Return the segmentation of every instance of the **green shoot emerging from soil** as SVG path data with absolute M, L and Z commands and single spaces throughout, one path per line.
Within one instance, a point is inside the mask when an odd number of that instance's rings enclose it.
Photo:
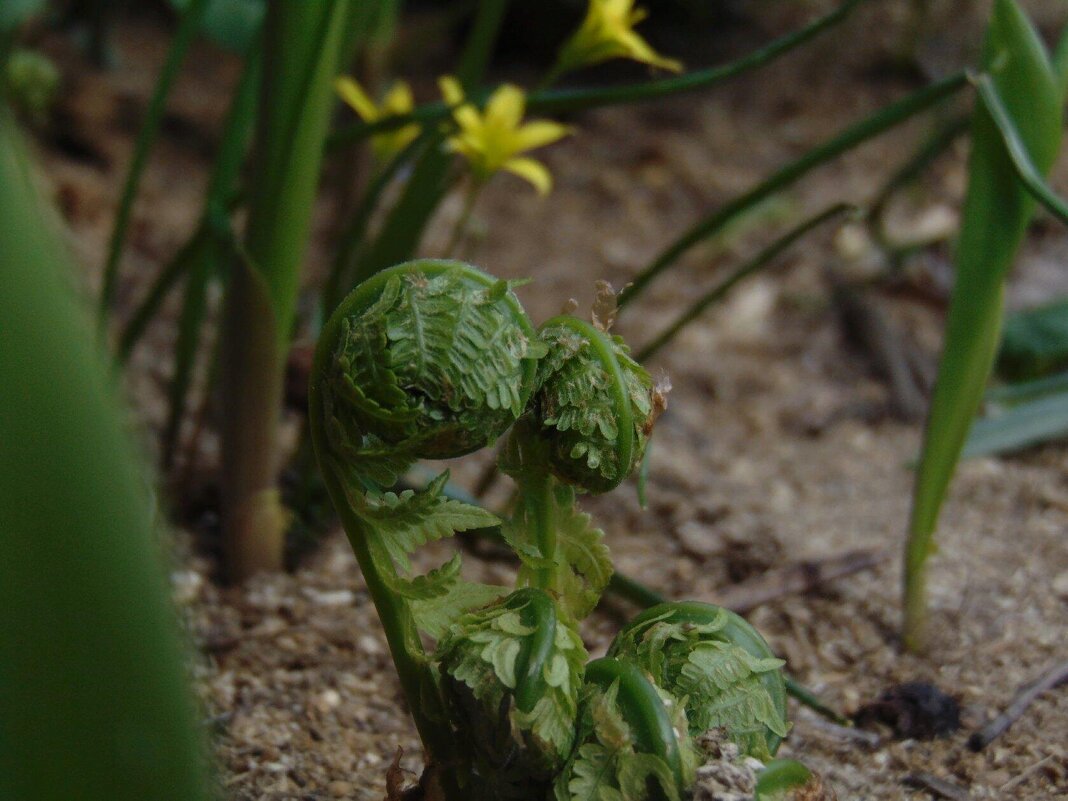
M 620 340 L 606 331 L 613 314 L 601 299 L 590 323 L 565 314 L 534 328 L 508 284 L 454 261 L 417 261 L 387 269 L 355 289 L 327 322 L 317 350 L 309 395 L 315 452 L 382 621 L 401 681 L 429 759 L 427 777 L 445 798 L 678 799 L 688 792 L 701 759 L 696 737 L 715 729 L 757 759 L 770 759 L 787 731 L 782 665 L 753 628 L 724 609 L 697 603 L 665 604 L 646 611 L 620 633 L 606 658 L 589 663 L 577 624 L 594 609 L 613 573 L 602 532 L 576 506 L 577 493 L 608 493 L 637 467 L 665 396 Z M 499 466 L 519 487 L 509 521 L 477 507 L 444 497 L 445 472 L 421 492 L 387 490 L 415 460 L 455 458 L 489 446 L 506 434 Z M 421 546 L 461 531 L 498 525 L 521 565 L 513 589 L 462 580 L 459 555 L 425 574 L 415 573 L 409 556 Z

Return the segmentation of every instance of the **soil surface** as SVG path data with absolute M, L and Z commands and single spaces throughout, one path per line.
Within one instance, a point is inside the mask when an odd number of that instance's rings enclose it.
M 648 364 L 675 387 L 654 439 L 647 510 L 640 510 L 633 485 L 584 503 L 605 529 L 618 569 L 673 598 L 738 598 L 734 586 L 803 560 L 825 560 L 859 548 L 886 555 L 875 568 L 757 605 L 749 615 L 797 677 L 831 706 L 851 714 L 900 682 L 929 681 L 961 702 L 962 729 L 936 740 L 897 739 L 888 727 L 842 731 L 795 704 L 784 755 L 803 759 L 846 799 L 1068 799 L 1068 688 L 1047 692 L 1003 735 L 978 754 L 967 748 L 968 735 L 1007 705 L 1022 686 L 1068 655 L 1068 458 L 1062 444 L 962 464 L 944 511 L 930 571 L 931 645 L 925 656 L 903 655 L 898 645 L 900 560 L 921 425 L 903 418 L 870 353 L 845 336 L 832 284 L 873 274 L 883 262 L 861 227 L 829 225 L 713 307 Z M 597 111 L 574 119 L 575 136 L 543 153 L 557 183 L 547 201 L 508 175 L 495 180 L 479 201 L 465 258 L 504 278 L 534 277 L 519 293 L 535 321 L 555 313 L 569 297 L 588 309 L 597 278 L 621 286 L 686 227 L 836 130 L 917 86 L 917 79 L 885 68 L 901 26 L 892 6 L 864 13 L 816 47 L 711 91 L 653 105 Z M 387 768 L 398 752 L 404 769 L 417 771 L 421 755 L 375 615 L 346 541 L 335 531 L 289 575 L 260 577 L 239 588 L 221 588 L 203 531 L 212 528 L 210 514 L 178 534 L 172 586 L 196 647 L 195 674 L 226 792 L 232 799 L 382 799 Z M 86 271 L 86 287 L 94 292 L 121 182 L 166 41 L 159 25 L 146 21 L 123 26 L 116 43 L 122 69 L 102 73 L 88 67 L 67 41 L 46 42 L 66 73 L 58 120 L 38 137 L 42 157 Z M 119 301 L 120 318 L 190 231 L 200 208 L 210 156 L 238 65 L 207 45 L 197 45 L 175 93 L 137 205 Z M 617 330 L 639 348 L 706 290 L 803 214 L 840 200 L 864 203 L 939 118 L 931 115 L 816 172 L 680 262 L 619 318 Z M 924 365 L 935 365 L 950 260 L 943 240 L 908 261 L 896 287 L 864 296 Z M 952 230 L 965 180 L 966 148 L 960 143 L 890 207 L 894 237 L 944 237 Z M 1037 221 L 1010 288 L 1010 304 L 1020 306 L 1068 292 L 1068 236 L 1049 220 Z M 161 426 L 174 332 L 172 307 L 135 354 L 128 387 L 140 419 L 151 433 Z M 716 61 L 799 23 L 805 15 L 797 11 L 741 27 L 686 59 Z M 962 22 L 950 48 L 937 30 L 922 40 L 919 63 L 932 76 L 963 62 L 976 27 Z M 332 163 L 308 270 L 312 284 L 327 263 L 337 185 L 345 164 Z M 584 625 L 584 638 L 597 655 L 632 607 L 612 600 Z M 459 194 L 445 202 L 423 245 L 426 255 L 440 254 L 462 205 Z M 199 442 L 193 484 L 210 484 L 217 454 L 209 433 Z M 512 567 L 467 555 L 465 570 L 482 580 L 508 582 Z M 451 465 L 454 480 L 471 487 L 485 461 L 477 458 Z M 429 566 L 448 553 L 442 545 L 424 554 Z M 286 429 L 293 440 L 301 417 L 291 412 Z M 1068 172 L 1062 168 L 1054 184 L 1068 190 Z M 432 79 L 423 78 L 420 94 L 432 96 Z

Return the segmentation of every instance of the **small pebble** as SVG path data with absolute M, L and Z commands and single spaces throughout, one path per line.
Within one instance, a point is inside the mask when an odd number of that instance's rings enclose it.
M 350 782 L 338 780 L 331 782 L 327 788 L 331 796 L 335 798 L 342 798 L 350 796 L 353 790 L 353 786 Z

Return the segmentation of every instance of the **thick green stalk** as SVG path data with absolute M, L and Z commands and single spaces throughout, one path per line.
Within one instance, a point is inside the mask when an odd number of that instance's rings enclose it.
M 553 493 L 554 478 L 546 471 L 540 476 L 524 481 L 522 486 L 523 500 L 527 505 L 529 512 L 529 518 L 533 528 L 537 546 L 543 559 L 556 560 L 556 532 L 553 512 L 555 504 Z M 554 570 L 552 566 L 538 568 L 534 575 L 534 586 L 548 590 L 554 589 Z
M 72 295 L 73 273 L 59 246 L 60 234 L 32 187 L 10 119 L 0 111 L 0 315 L 3 343 L 0 352 L 0 547 L 0 798 L 99 801 L 207 801 L 210 796 L 193 700 L 186 684 L 186 659 L 168 600 L 144 466 L 137 463 L 101 351 L 96 348 L 88 314 Z
M 180 23 L 151 99 L 145 121 L 138 137 L 120 201 L 115 224 L 109 243 L 99 307 L 99 318 L 101 330 L 105 326 L 117 286 L 119 266 L 129 224 L 133 203 L 148 156 L 158 133 L 169 94 L 189 46 L 197 32 L 208 4 L 207 0 L 191 0 L 182 14 Z
M 956 257 L 956 281 L 947 316 L 944 350 L 927 420 L 923 451 L 916 477 L 905 557 L 903 642 L 909 650 L 922 650 L 926 637 L 926 563 L 934 548 L 933 538 L 941 506 L 987 382 L 999 343 L 1005 279 L 1031 218 L 1035 204 L 1017 175 L 1017 169 L 986 103 L 980 101 L 973 112 L 972 143 L 969 178 Z M 1026 17 L 1012 0 L 996 0 L 982 62 L 1037 169 L 1044 173 L 1051 168 L 1060 146 L 1063 97 L 1044 48 Z
M 293 322 L 301 264 L 307 244 L 330 112 L 334 101 L 333 80 L 337 74 L 349 10 L 349 0 L 309 3 L 296 0 L 274 0 L 268 7 L 264 35 L 264 61 L 245 247 L 229 283 L 222 330 L 222 435 L 224 542 L 229 577 L 237 581 L 257 571 L 282 568 L 285 520 L 276 485 L 279 457 L 277 440 L 285 360 Z
M 649 284 L 691 248 L 718 232 L 735 218 L 766 198 L 794 183 L 813 169 L 831 160 L 902 123 L 959 91 L 968 85 L 967 75 L 962 72 L 941 80 L 892 104 L 845 130 L 830 140 L 812 149 L 721 209 L 698 222 L 667 248 L 622 291 L 619 299 L 620 305 L 629 304 L 647 288 Z

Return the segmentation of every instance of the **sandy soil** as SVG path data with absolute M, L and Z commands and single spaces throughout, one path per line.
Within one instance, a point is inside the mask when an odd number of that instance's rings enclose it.
M 749 615 L 797 675 L 831 705 L 851 713 L 897 681 L 929 680 L 963 704 L 962 731 L 935 741 L 895 740 L 887 729 L 865 743 L 829 729 L 807 710 L 793 708 L 794 729 L 783 751 L 818 769 L 844 799 L 936 798 L 904 783 L 910 774 L 931 773 L 976 798 L 1068 799 L 1068 690 L 1047 692 L 1006 735 L 977 755 L 966 748 L 966 737 L 1051 664 L 1068 657 L 1068 554 L 1064 547 L 1068 499 L 1064 447 L 1049 446 L 1010 458 L 977 459 L 962 466 L 944 513 L 931 573 L 932 647 L 924 657 L 902 656 L 897 643 L 900 561 L 919 426 L 892 416 L 888 393 L 864 355 L 845 341 L 831 297 L 827 270 L 850 271 L 827 228 L 713 309 L 650 364 L 675 387 L 655 439 L 648 510 L 640 510 L 632 487 L 586 504 L 606 529 L 618 568 L 673 597 L 715 600 L 729 584 L 800 559 L 819 559 L 857 548 L 885 549 L 889 556 L 878 569 L 836 581 L 821 591 L 766 603 Z M 504 277 L 536 277 L 520 294 L 536 320 L 551 315 L 571 296 L 588 306 L 598 277 L 621 285 L 687 225 L 830 133 L 910 88 L 906 81 L 877 74 L 870 50 L 822 47 L 716 90 L 652 107 L 606 110 L 576 118 L 577 134 L 545 155 L 558 183 L 548 202 L 504 176 L 480 200 L 469 259 Z M 346 542 L 335 532 L 292 575 L 263 577 L 229 590 L 213 584 L 215 563 L 196 532 L 180 531 L 172 584 L 197 648 L 196 677 L 227 794 L 234 799 L 382 798 L 386 766 L 401 747 L 406 768 L 417 768 L 419 751 L 374 613 Z M 158 30 L 148 23 L 125 29 L 118 46 L 127 69 L 103 75 L 81 68 L 68 72 L 60 137 L 44 135 L 42 153 L 83 261 L 99 265 L 130 146 L 160 55 Z M 192 226 L 234 64 L 203 47 L 191 58 L 138 204 L 120 304 L 125 309 Z M 622 317 L 618 330 L 640 346 L 720 275 L 775 235 L 796 212 L 843 199 L 862 202 L 926 128 L 920 123 L 825 168 L 722 239 L 697 249 Z M 946 249 L 938 246 L 910 265 L 933 291 L 877 294 L 875 300 L 930 361 L 938 354 L 939 280 L 946 275 Z M 1054 224 L 1037 223 L 1011 290 L 1011 303 L 1023 305 L 1068 289 L 1068 240 Z M 952 215 L 963 186 L 963 148 L 956 149 L 895 209 L 895 222 L 907 233 Z M 136 355 L 129 389 L 149 430 L 160 424 L 172 326 L 161 323 Z M 590 620 L 583 633 L 593 651 L 604 648 L 626 607 L 615 602 Z M 449 198 L 426 240 L 427 255 L 441 247 L 459 210 L 460 198 Z M 468 557 L 467 569 L 486 580 L 508 581 L 509 568 Z M 762 39 L 788 19 L 745 33 L 727 51 Z M 839 34 L 846 43 L 876 28 L 871 17 Z M 454 464 L 454 478 L 470 484 L 481 463 Z M 309 257 L 312 275 L 323 266 L 321 241 Z M 209 471 L 214 457 L 208 439 L 200 463 Z M 324 202 L 320 229 L 329 228 L 331 208 Z

